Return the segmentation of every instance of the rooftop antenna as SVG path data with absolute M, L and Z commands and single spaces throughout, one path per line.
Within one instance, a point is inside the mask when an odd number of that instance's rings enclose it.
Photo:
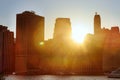
M 95 12 L 95 15 L 97 15 L 97 12 Z
M 31 10 L 32 13 L 35 14 L 35 11 Z

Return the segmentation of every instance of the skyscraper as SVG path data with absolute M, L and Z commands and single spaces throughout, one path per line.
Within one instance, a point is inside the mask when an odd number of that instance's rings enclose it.
M 16 71 L 19 73 L 27 72 L 33 70 L 37 69 L 38 68 L 39 58 L 38 53 L 39 43 L 42 41 L 44 41 L 44 17 L 37 15 L 32 11 L 30 12 L 31 11 L 26 11 L 20 14 L 17 14 L 16 31 Z
M 70 39 L 72 31 L 71 27 L 71 23 L 69 18 L 57 18 L 56 21 L 54 31 L 54 39 Z
M 14 33 L 8 30 L 6 26 L 4 26 L 0 25 L 0 73 L 8 74 L 12 74 L 14 72 L 15 66 L 14 68 L 15 64 L 14 66 L 15 62 L 14 64 L 15 60 L 14 47 Z
M 101 19 L 99 13 L 98 15 L 96 11 L 94 18 L 94 34 L 99 34 L 101 30 Z

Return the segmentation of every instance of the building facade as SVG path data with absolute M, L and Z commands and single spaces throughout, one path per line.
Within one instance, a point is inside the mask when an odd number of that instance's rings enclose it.
M 6 74 L 12 74 L 13 73 L 15 69 L 15 64 L 14 66 L 15 62 L 15 50 L 14 52 L 15 48 L 14 37 L 14 33 L 8 30 L 6 26 L 4 26 L 0 25 L 0 72 Z
M 26 11 L 20 14 L 17 14 L 16 31 L 16 72 L 21 73 L 30 71 L 34 71 L 38 68 L 39 60 L 38 52 L 40 51 L 38 51 L 39 47 L 39 43 L 42 41 L 44 41 L 44 17 L 37 15 L 33 12 L 32 11 L 30 12 L 31 11 Z
M 72 32 L 71 23 L 69 18 L 57 18 L 56 21 L 54 31 L 54 36 L 53 34 L 54 38 L 55 39 L 70 39 Z
M 103 68 L 105 72 L 110 72 L 120 67 L 120 62 L 119 64 L 120 58 L 120 34 L 119 27 L 118 26 L 114 26 L 112 27 L 110 28 L 112 29 L 107 29 L 103 28 L 102 31 L 103 36 L 105 36 L 104 38 L 104 42 L 103 46 L 104 44 L 103 49 L 104 47 L 103 53 L 104 51 L 103 58 Z

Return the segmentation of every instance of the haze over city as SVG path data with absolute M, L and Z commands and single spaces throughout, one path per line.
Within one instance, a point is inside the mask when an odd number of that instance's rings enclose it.
M 12 0 L 10 1 L 6 0 L 0 2 L 0 11 L 1 9 L 0 18 L 0 80 L 8 80 L 6 79 L 15 80 L 13 79 L 20 80 L 24 80 L 28 79 L 35 80 L 33 79 L 48 80 L 74 80 L 78 79 L 81 80 L 85 79 L 86 80 L 90 79 L 99 80 L 108 80 L 108 78 L 120 78 L 120 20 L 120 11 L 118 10 L 120 1 L 116 0 L 99 0 L 101 1 L 93 0 L 63 0 L 59 1 L 55 0 L 19 0 L 21 1 Z
M 58 17 L 67 17 L 71 19 L 72 28 L 73 34 L 77 35 L 75 36 L 78 37 L 83 37 L 87 34 L 85 33 L 93 33 L 93 17 L 95 12 L 97 12 L 101 15 L 102 21 L 101 27 L 104 27 L 109 28 L 112 26 L 120 26 L 120 15 L 119 17 L 120 12 L 118 8 L 119 6 L 120 1 L 118 0 L 90 0 L 92 1 L 84 0 L 59 0 L 61 1 L 55 0 L 22 0 L 18 1 L 14 0 L 1 0 L 0 3 L 0 12 L 1 10 L 0 17 L 0 24 L 8 26 L 8 28 L 16 33 L 16 29 L 15 31 L 16 25 L 16 13 L 19 13 L 26 10 L 32 10 L 36 12 L 36 14 L 40 15 L 45 16 L 45 39 L 53 38 L 52 37 L 54 29 L 55 19 Z

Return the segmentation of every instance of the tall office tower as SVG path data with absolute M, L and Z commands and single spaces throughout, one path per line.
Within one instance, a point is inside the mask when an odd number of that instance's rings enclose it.
M 27 72 L 30 71 L 34 71 L 38 68 L 39 60 L 39 56 L 38 52 L 39 44 L 41 41 L 44 41 L 44 17 L 37 15 L 32 11 L 30 12 L 31 11 L 26 11 L 20 14 L 17 14 L 16 30 L 16 72 L 21 73 Z
M 56 21 L 54 31 L 54 39 L 70 39 L 71 37 L 72 30 L 71 27 L 71 23 L 69 18 L 57 18 Z
M 96 14 L 98 13 L 96 11 L 94 18 L 94 34 L 99 34 L 101 31 L 101 20 L 100 15 Z
M 14 45 L 14 33 L 8 30 L 6 26 L 4 26 L 0 25 L 0 73 L 8 74 L 12 74 L 14 71 L 15 67 L 14 63 L 15 65 L 15 58 L 14 49 L 15 51 L 14 47 L 15 43 Z
M 101 48 L 101 46 L 98 44 L 102 42 L 101 41 L 99 38 L 102 36 L 98 36 L 100 33 L 101 35 L 101 19 L 99 13 L 98 15 L 96 11 L 94 18 L 94 33 L 96 36 L 97 34 L 96 38 L 97 36 L 96 41 L 97 39 L 96 45 L 98 45 L 100 46 L 98 46 L 94 48 L 95 50 L 93 51 L 96 51 L 93 57 L 93 59 L 96 61 L 92 62 L 92 64 L 94 68 L 93 73 L 99 74 L 103 74 L 103 54 L 98 51 L 102 51 Z M 94 62 L 95 62 L 95 63 L 94 64 Z
M 0 73 L 4 72 L 3 71 L 3 39 L 4 41 L 3 36 L 3 31 L 7 29 L 7 28 L 2 26 L 1 24 L 0 26 Z

